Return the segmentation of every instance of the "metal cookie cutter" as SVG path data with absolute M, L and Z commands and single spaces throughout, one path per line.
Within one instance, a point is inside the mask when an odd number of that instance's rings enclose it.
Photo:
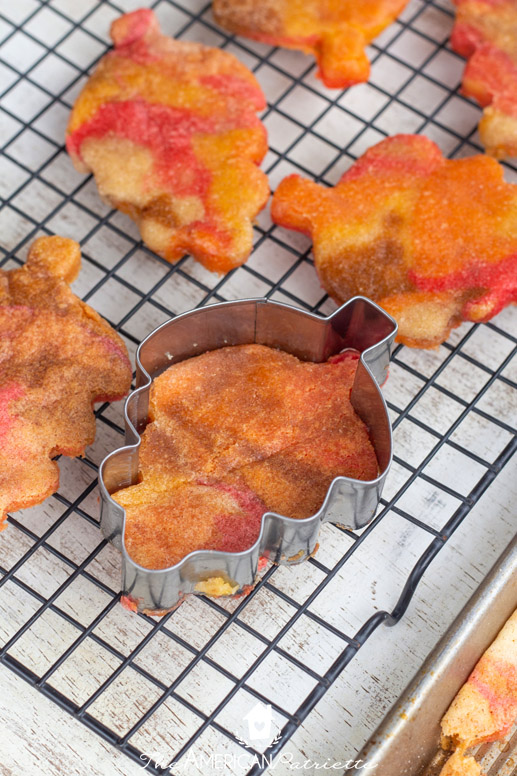
M 397 323 L 378 306 L 364 297 L 354 297 L 327 318 L 273 301 L 255 299 L 220 303 L 185 313 L 161 325 L 140 344 L 136 357 L 136 390 L 127 398 L 125 406 L 126 445 L 107 456 L 101 464 L 99 475 L 101 498 L 101 531 L 122 553 L 122 583 L 125 605 L 136 610 L 158 613 L 171 610 L 190 593 L 243 594 L 254 584 L 261 559 L 265 558 L 276 563 L 289 564 L 302 562 L 315 551 L 320 524 L 327 521 L 353 528 L 364 527 L 374 516 L 391 461 L 391 429 L 385 403 L 378 385 L 386 379 L 391 350 L 397 329 Z M 140 566 L 128 554 L 125 544 L 125 510 L 109 495 L 138 481 L 140 436 L 148 421 L 149 392 L 153 379 L 174 363 L 224 346 L 257 343 L 286 351 L 303 360 L 321 362 L 346 349 L 355 349 L 361 353 L 351 394 L 351 404 L 367 426 L 378 460 L 380 473 L 375 480 L 362 481 L 342 476 L 333 479 L 319 512 L 305 519 L 294 519 L 270 512 L 264 513 L 259 538 L 249 549 L 235 553 L 211 550 L 195 550 L 170 568 L 153 570 Z

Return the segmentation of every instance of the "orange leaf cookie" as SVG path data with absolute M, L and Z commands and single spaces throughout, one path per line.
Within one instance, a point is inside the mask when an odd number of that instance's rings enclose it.
M 103 58 L 76 101 L 68 125 L 67 148 L 77 169 L 94 174 L 100 194 L 138 223 L 143 239 L 151 249 L 171 262 L 188 252 L 212 271 L 225 272 L 243 263 L 252 249 L 252 220 L 264 206 L 269 196 L 267 178 L 258 167 L 267 150 L 266 132 L 255 112 L 265 107 L 265 100 L 257 81 L 248 69 L 229 53 L 197 43 L 177 41 L 162 35 L 152 10 L 143 9 L 121 17 L 112 24 L 111 33 L 115 48 Z
M 368 481 L 378 475 L 378 464 L 366 427 L 354 411 L 349 399 L 357 365 L 358 353 L 346 352 L 323 363 L 303 362 L 288 353 L 256 344 L 222 348 L 176 363 L 155 379 L 150 390 L 149 423 L 143 433 L 139 456 L 139 483 L 113 493 L 113 498 L 126 509 L 125 544 L 132 559 L 147 568 L 166 568 L 196 549 L 211 549 L 236 552 L 250 548 L 258 537 L 263 513 L 270 510 L 294 518 L 305 518 L 319 511 L 332 480 L 339 474 Z
M 456 20 L 451 37 L 451 44 L 454 50 L 469 60 L 464 71 L 462 88 L 463 94 L 475 98 L 484 109 L 483 117 L 479 125 L 480 138 L 488 153 L 498 158 L 517 156 L 517 7 L 515 0 L 454 0 L 456 7 Z
M 273 45 L 297 49 L 313 54 L 317 59 L 319 70 L 317 74 L 327 87 L 343 88 L 368 80 L 370 67 L 365 48 L 383 29 L 391 23 L 407 4 L 408 0 L 261 0 L 213 0 L 213 11 L 216 21 L 223 27 L 235 33 Z
M 517 186 L 503 182 L 503 168 L 493 159 L 483 155 L 456 160 L 445 159 L 436 145 L 424 136 L 399 135 L 384 140 L 368 150 L 343 176 L 337 185 L 330 189 L 292 174 L 281 182 L 273 198 L 272 217 L 277 224 L 306 233 L 313 238 L 315 265 L 323 286 L 330 296 L 340 303 L 357 294 L 363 294 L 376 301 L 398 320 L 400 341 L 416 347 L 432 347 L 445 340 L 453 327 L 464 321 L 487 321 L 507 304 L 517 301 Z
M 50 459 L 57 454 L 72 456 L 81 455 L 94 438 L 96 425 L 91 405 L 97 401 L 108 401 L 122 398 L 130 388 L 131 370 L 124 342 L 97 313 L 73 294 L 68 285 L 77 277 L 80 266 L 79 246 L 72 240 L 55 236 L 40 238 L 33 243 L 26 264 L 20 268 L 7 271 L 0 270 L 0 525 L 7 512 L 37 504 L 57 490 L 59 483 L 58 465 Z

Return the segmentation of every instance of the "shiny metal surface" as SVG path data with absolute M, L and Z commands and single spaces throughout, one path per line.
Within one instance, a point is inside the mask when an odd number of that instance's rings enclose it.
M 126 445 L 107 456 L 102 463 L 99 472 L 101 499 L 101 527 L 103 534 L 122 551 L 123 590 L 139 610 L 157 611 L 171 609 L 188 594 L 195 593 L 198 582 L 213 577 L 221 577 L 239 590 L 254 583 L 260 556 L 284 564 L 302 562 L 315 550 L 320 524 L 325 521 L 336 522 L 351 528 L 363 527 L 374 517 L 391 459 L 391 429 L 385 403 L 378 385 L 386 379 L 390 355 L 397 329 L 395 321 L 379 307 L 363 297 L 355 297 L 326 319 L 280 303 L 260 299 L 220 303 L 186 313 L 161 325 L 142 342 L 137 351 L 137 388 L 127 399 L 125 409 Z M 361 354 L 351 396 L 352 404 L 369 429 L 379 463 L 379 475 L 375 480 L 362 481 L 340 476 L 331 483 L 321 510 L 309 518 L 297 520 L 269 512 L 263 515 L 260 537 L 248 550 L 236 553 L 206 550 L 192 552 L 176 565 L 162 570 L 150 570 L 134 562 L 127 552 L 124 541 L 125 510 L 110 497 L 112 493 L 136 482 L 138 474 L 138 455 L 142 432 L 147 422 L 149 389 L 153 379 L 174 363 L 222 346 L 255 343 L 279 348 L 306 360 L 321 362 L 346 348 L 356 348 Z
M 517 606 L 517 539 L 516 537 L 494 566 L 479 589 L 472 597 L 358 756 L 360 760 L 367 761 L 378 776 L 426 776 L 434 771 L 433 766 L 439 760 L 440 720 L 479 659 Z

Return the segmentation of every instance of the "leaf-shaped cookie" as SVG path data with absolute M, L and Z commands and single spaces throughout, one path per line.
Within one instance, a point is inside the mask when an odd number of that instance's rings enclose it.
M 349 399 L 357 364 L 357 354 L 349 352 L 323 363 L 304 362 L 285 352 L 255 344 L 221 348 L 173 365 L 154 380 L 150 390 L 149 411 L 150 423 L 145 427 L 139 452 L 139 482 L 113 494 L 113 498 L 126 509 L 125 544 L 133 560 L 147 568 L 164 568 L 180 561 L 189 552 L 203 548 L 235 552 L 250 548 L 258 537 L 263 513 L 270 510 L 293 518 L 305 518 L 319 511 L 332 480 L 339 474 L 364 480 L 376 478 L 379 466 L 365 426 L 353 409 Z
M 264 97 L 256 80 L 249 70 L 230 53 L 193 42 L 174 40 L 163 35 L 152 11 L 144 9 L 120 17 L 112 25 L 110 34 L 116 47 L 102 59 L 75 103 L 67 129 L 67 148 L 77 169 L 83 172 L 93 172 L 100 194 L 138 223 L 143 239 L 151 249 L 171 262 L 188 252 L 212 271 L 225 272 L 245 262 L 252 248 L 252 220 L 264 206 L 269 196 L 267 178 L 258 167 L 267 150 L 266 131 L 255 112 L 265 107 Z
M 454 0 L 456 7 L 456 20 L 451 36 L 451 44 L 454 50 L 469 60 L 463 75 L 462 90 L 465 95 L 475 98 L 484 109 L 479 129 L 481 140 L 487 152 L 497 158 L 517 157 L 517 5 L 515 0 Z
M 353 84 L 368 80 L 370 65 L 365 52 L 366 46 L 387 26 L 392 22 L 405 6 L 408 0 L 260 0 L 213 0 L 214 19 L 223 27 L 235 33 L 273 45 L 297 49 L 315 55 L 319 66 L 318 75 L 327 87 L 346 88 Z
M 81 301 L 69 288 L 80 268 L 79 245 L 71 240 L 55 236 L 40 238 L 33 243 L 26 264 L 19 268 L 0 272 L 0 524 L 7 511 L 35 505 L 57 490 L 59 483 L 58 465 L 50 459 L 57 454 L 72 456 L 81 455 L 94 438 L 95 426 L 92 403 L 122 398 L 130 388 L 131 369 L 124 343 L 112 328 L 90 307 Z
M 451 329 L 463 321 L 486 321 L 517 298 L 517 186 L 504 182 L 502 168 L 494 159 L 481 155 L 455 160 L 445 159 L 436 145 L 424 136 L 398 135 L 382 141 L 368 150 L 343 176 L 333 189 L 293 175 L 283 180 L 274 194 L 271 217 L 278 224 L 312 236 L 316 269 L 327 293 L 340 303 L 357 294 L 363 294 L 376 301 L 396 318 L 399 325 L 398 340 L 419 347 L 433 347 L 445 340 Z

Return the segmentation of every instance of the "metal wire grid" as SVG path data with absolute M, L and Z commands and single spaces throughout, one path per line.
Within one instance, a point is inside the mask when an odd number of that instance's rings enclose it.
M 517 342 L 510 318 L 501 317 L 484 327 L 464 325 L 429 360 L 399 345 L 394 354 L 392 372 L 410 388 L 389 398 L 395 433 L 395 468 L 404 472 L 402 484 L 382 502 L 376 518 L 362 533 L 331 527 L 332 541 L 344 548 L 334 564 L 324 555 L 310 560 L 302 573 L 316 575 L 312 591 L 302 601 L 282 584 L 281 571 L 270 566 L 248 598 L 228 604 L 197 598 L 189 615 L 217 622 L 205 642 L 192 631 L 187 639 L 174 625 L 185 606 L 160 619 L 135 614 L 132 650 L 109 639 L 110 616 L 120 611 L 117 587 L 104 572 L 113 559 L 97 531 L 81 551 L 56 538 L 72 517 L 84 527 L 99 526 L 94 494 L 97 465 L 105 451 L 120 445 L 121 412 L 105 404 L 96 411 L 101 449 L 63 466 L 67 484 L 50 501 L 50 516 L 39 508 L 11 515 L 1 557 L 0 606 L 12 595 L 26 602 L 23 617 L 9 624 L 0 653 L 2 662 L 131 758 L 140 762 L 138 734 L 170 701 L 195 719 L 194 732 L 176 745 L 173 760 L 179 763 L 201 738 L 214 734 L 242 752 L 243 742 L 223 719 L 225 710 L 240 691 L 271 705 L 282 725 L 281 736 L 263 752 L 269 758 L 279 752 L 380 623 L 394 624 L 401 618 L 424 571 L 510 459 L 516 444 L 510 413 L 494 412 L 493 392 L 510 394 L 516 385 L 509 368 Z M 21 0 L 16 5 L 0 4 L 0 74 L 7 84 L 1 95 L 0 129 L 3 144 L 0 171 L 0 189 L 5 196 L 0 214 L 1 265 L 20 264 L 26 247 L 40 231 L 80 237 L 84 258 L 79 290 L 122 333 L 131 351 L 155 324 L 190 307 L 251 294 L 277 298 L 311 310 L 327 312 L 333 307 L 315 281 L 308 241 L 271 226 L 265 213 L 260 216 L 253 255 L 247 265 L 219 279 L 186 257 L 172 267 L 147 250 L 125 218 L 99 203 L 91 181 L 73 173 L 61 143 L 66 115 L 87 74 L 107 48 L 106 32 L 113 17 L 134 7 L 131 1 L 74 4 L 67 0 Z M 481 149 L 474 131 L 479 111 L 456 91 L 463 62 L 447 49 L 451 10 L 445 1 L 412 2 L 401 17 L 371 46 L 372 76 L 370 83 L 342 93 L 327 90 L 315 80 L 313 63 L 299 55 L 228 36 L 213 23 L 205 0 L 158 0 L 152 3 L 168 34 L 200 40 L 233 51 L 256 72 L 270 101 L 263 117 L 270 134 L 270 150 L 264 166 L 273 187 L 292 168 L 330 185 L 367 146 L 396 131 L 426 132 L 452 157 Z M 369 538 L 380 530 L 390 512 L 416 531 L 423 546 L 394 607 L 375 611 L 349 634 L 316 611 L 319 598 Z M 113 662 L 90 696 L 78 703 L 56 680 L 88 641 Z M 304 698 L 292 709 L 254 686 L 253 679 L 272 655 L 285 661 L 311 684 Z M 129 667 L 135 682 L 143 680 L 151 699 L 138 707 L 124 731 L 95 712 L 95 703 L 107 697 Z M 326 670 L 317 671 L 285 644 L 301 621 L 309 622 L 340 645 Z M 456 507 L 443 525 L 413 514 L 400 505 L 416 481 L 449 495 Z M 52 614 L 70 633 L 38 671 L 19 645 Z M 223 678 L 230 689 L 206 712 L 182 690 L 182 683 L 201 666 Z M 242 672 L 230 670 L 212 655 L 229 634 L 246 634 L 263 649 Z M 181 650 L 183 665 L 171 682 L 138 660 L 161 637 L 173 656 Z M 431 470 L 445 448 L 473 467 L 467 491 Z M 77 581 L 100 593 L 102 604 L 87 622 L 63 602 Z M 274 635 L 263 632 L 253 607 L 263 596 L 289 612 Z M 462 430 L 471 419 L 489 428 L 499 442 L 489 456 L 467 444 Z M 443 427 L 427 414 L 426 401 L 434 390 L 444 405 L 454 403 L 454 419 Z M 397 431 L 413 446 L 421 432 L 428 443 L 418 461 L 397 451 Z M 42 587 L 31 569 L 36 555 L 46 558 L 47 572 L 58 579 L 52 587 Z M 461 390 L 461 375 L 476 373 L 475 389 Z M 149 762 L 148 771 L 162 774 L 168 765 Z M 248 771 L 255 776 L 267 768 L 265 759 Z M 496 353 L 479 353 L 480 338 Z M 516 169 L 506 165 L 510 180 Z M 246 748 L 260 759 L 262 751 Z

